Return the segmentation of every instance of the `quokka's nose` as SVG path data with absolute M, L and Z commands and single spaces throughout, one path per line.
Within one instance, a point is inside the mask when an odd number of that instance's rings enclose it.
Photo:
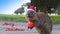
M 26 15 L 29 17 L 31 17 L 31 14 L 29 13 Z

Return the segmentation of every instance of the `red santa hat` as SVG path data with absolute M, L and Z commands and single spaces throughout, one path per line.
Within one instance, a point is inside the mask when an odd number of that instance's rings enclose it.
M 30 11 L 35 11 L 36 13 L 36 9 L 34 5 L 31 5 L 27 10 L 27 11 L 32 10 Z

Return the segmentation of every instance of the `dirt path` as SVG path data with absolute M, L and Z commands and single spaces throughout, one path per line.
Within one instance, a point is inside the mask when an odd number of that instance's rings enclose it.
M 35 29 L 34 27 L 32 30 L 30 30 L 27 28 L 27 24 L 25 23 L 13 21 L 0 21 L 0 34 L 38 34 L 36 30 Z M 2 25 L 6 22 L 15 24 L 14 25 L 14 27 L 20 28 L 25 30 L 23 31 L 6 31 L 6 28 L 12 28 L 11 25 L 6 25 L 8 26 L 4 25 Z M 52 34 L 60 34 L 60 24 L 55 24 L 54 23 L 53 28 Z

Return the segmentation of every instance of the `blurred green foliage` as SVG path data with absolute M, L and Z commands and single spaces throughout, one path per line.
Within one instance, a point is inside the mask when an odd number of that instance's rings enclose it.
M 54 24 L 55 23 L 60 23 L 60 15 L 56 15 L 58 16 L 50 16 Z
M 25 16 L 23 15 L 0 15 L 0 20 L 25 20 Z
M 0 13 L 0 20 L 19 20 L 26 21 L 25 16 L 26 15 L 1 15 Z M 58 16 L 50 16 L 52 21 L 54 22 L 52 23 L 60 23 L 60 15 L 56 15 Z

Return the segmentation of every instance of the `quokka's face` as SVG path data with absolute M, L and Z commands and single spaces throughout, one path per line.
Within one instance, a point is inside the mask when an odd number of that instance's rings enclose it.
M 35 12 L 33 11 L 28 11 L 26 15 L 26 17 L 27 17 L 29 21 L 33 21 L 35 18 L 34 19 L 35 15 Z

